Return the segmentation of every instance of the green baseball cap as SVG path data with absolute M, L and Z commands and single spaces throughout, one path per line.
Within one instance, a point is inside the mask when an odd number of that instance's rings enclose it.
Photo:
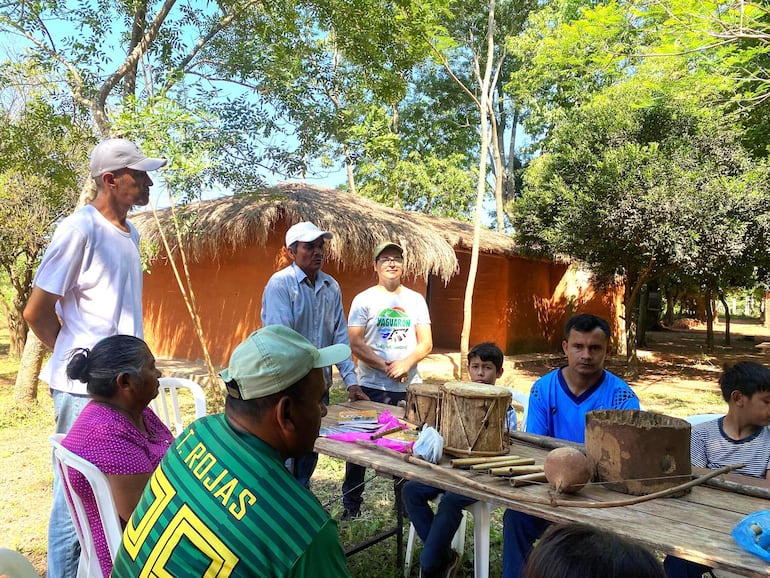
M 390 248 L 397 250 L 402 256 L 404 252 L 402 247 L 396 243 L 390 241 L 386 241 L 377 245 L 374 251 L 374 261 L 376 261 L 382 252 Z
M 255 331 L 236 347 L 231 355 L 228 368 L 220 372 L 220 376 L 225 382 L 230 396 L 247 400 L 265 397 L 285 390 L 307 375 L 312 369 L 326 367 L 340 362 L 351 356 L 350 346 L 343 344 L 336 344 L 318 349 L 296 331 L 281 325 L 270 325 Z

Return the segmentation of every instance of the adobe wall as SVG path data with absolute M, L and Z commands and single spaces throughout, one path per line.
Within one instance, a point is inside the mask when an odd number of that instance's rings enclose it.
M 622 328 L 618 315 L 622 291 L 599 292 L 592 289 L 588 278 L 564 265 L 523 258 L 481 254 L 474 293 L 470 344 L 491 340 L 499 344 L 508 354 L 558 350 L 564 322 L 574 312 L 592 312 L 607 318 L 613 326 L 613 338 L 622 340 Z M 275 267 L 284 234 L 275 234 L 266 247 L 243 247 L 217 261 L 189 265 L 207 348 L 215 365 L 225 366 L 233 349 L 250 333 L 261 326 L 260 318 L 262 291 Z M 144 279 L 144 324 L 145 338 L 156 356 L 196 360 L 203 359 L 203 352 L 171 268 L 166 261 L 158 260 Z M 459 252 L 460 271 L 446 287 L 438 278 L 431 277 L 428 288 L 423 280 L 405 279 L 405 285 L 427 296 L 433 327 L 434 348 L 459 350 L 463 313 L 463 301 L 470 259 L 469 252 Z M 374 270 L 348 270 L 334 262 L 327 262 L 323 270 L 338 280 L 342 288 L 344 309 L 347 316 L 353 296 L 377 282 Z
M 497 255 L 481 254 L 474 291 L 470 345 L 483 341 L 494 341 L 503 348 L 506 354 L 552 351 L 559 350 L 564 325 L 568 317 L 576 313 L 588 312 L 602 316 L 611 323 L 614 340 L 623 334 L 618 314 L 623 290 L 595 291 L 587 275 L 561 264 L 518 257 L 508 258 Z M 434 345 L 438 348 L 459 350 L 463 316 L 464 296 L 470 262 L 470 252 L 458 252 L 460 271 L 445 288 L 438 279 L 431 278 L 429 301 L 434 327 Z

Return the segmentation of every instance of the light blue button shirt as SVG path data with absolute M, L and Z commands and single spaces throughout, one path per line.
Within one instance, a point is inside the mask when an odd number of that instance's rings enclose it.
M 321 271 L 317 273 L 315 285 L 311 284 L 307 276 L 295 263 L 273 274 L 265 287 L 262 298 L 261 322 L 263 326 L 278 324 L 290 327 L 302 335 L 316 347 L 320 348 L 339 343 L 349 345 L 347 326 L 342 304 L 340 287 L 334 278 Z M 358 383 L 352 358 L 349 357 L 336 365 L 347 388 Z M 324 372 L 327 388 L 331 386 L 331 367 L 326 367 Z

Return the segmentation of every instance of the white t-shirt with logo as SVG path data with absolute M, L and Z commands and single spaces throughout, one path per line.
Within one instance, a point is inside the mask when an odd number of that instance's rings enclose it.
M 417 344 L 416 327 L 420 325 L 430 325 L 430 315 L 423 295 L 401 285 L 399 293 L 391 293 L 378 286 L 374 286 L 356 295 L 352 302 L 348 320 L 348 327 L 364 327 L 364 340 L 377 355 L 388 361 L 401 360 L 415 350 Z M 411 369 L 405 382 L 401 383 L 388 377 L 383 371 L 371 367 L 359 359 L 358 364 L 358 377 L 360 385 L 381 390 L 403 392 L 409 384 L 423 382 L 415 366 Z

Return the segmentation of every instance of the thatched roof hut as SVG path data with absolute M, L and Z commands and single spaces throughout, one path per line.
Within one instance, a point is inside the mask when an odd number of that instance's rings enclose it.
M 192 261 L 217 260 L 232 253 L 242 246 L 266 246 L 279 219 L 291 224 L 309 220 L 322 229 L 332 231 L 335 235 L 327 244 L 327 261 L 336 262 L 342 269 L 370 267 L 373 248 L 384 239 L 400 242 L 405 250 L 405 274 L 426 279 L 432 274 L 446 282 L 459 271 L 455 249 L 472 249 L 473 226 L 446 218 L 434 217 L 421 213 L 394 209 L 346 192 L 302 183 L 283 183 L 271 188 L 250 193 L 187 205 L 174 210 L 183 230 L 182 243 Z M 145 241 L 162 247 L 161 230 L 167 234 L 172 230 L 172 209 L 158 211 L 159 229 L 152 212 L 139 213 L 131 218 Z M 483 228 L 480 239 L 480 252 L 516 256 L 515 242 L 508 236 Z M 173 253 L 176 249 L 176 239 L 170 239 Z
M 173 209 L 178 221 L 206 346 L 215 364 L 225 365 L 233 348 L 260 325 L 261 294 L 281 255 L 286 229 L 296 222 L 310 221 L 335 235 L 329 240 L 324 271 L 338 279 L 346 313 L 355 294 L 376 283 L 372 260 L 373 248 L 384 240 L 396 241 L 405 248 L 405 284 L 426 296 L 431 315 L 435 348 L 459 349 L 465 287 L 468 277 L 474 227 L 467 223 L 389 208 L 346 192 L 298 183 L 287 183 L 246 195 L 201 202 Z M 482 229 L 479 261 L 473 300 L 471 342 L 494 340 L 508 353 L 536 351 L 557 345 L 565 317 L 578 308 L 616 319 L 617 295 L 600 294 L 569 270 L 568 264 L 520 256 L 510 236 Z M 163 244 L 160 231 L 167 235 L 173 261 L 180 263 L 171 208 L 154 213 L 147 211 L 131 217 L 146 244 L 160 248 L 144 281 L 144 337 L 157 356 L 194 360 L 202 358 L 202 350 Z

